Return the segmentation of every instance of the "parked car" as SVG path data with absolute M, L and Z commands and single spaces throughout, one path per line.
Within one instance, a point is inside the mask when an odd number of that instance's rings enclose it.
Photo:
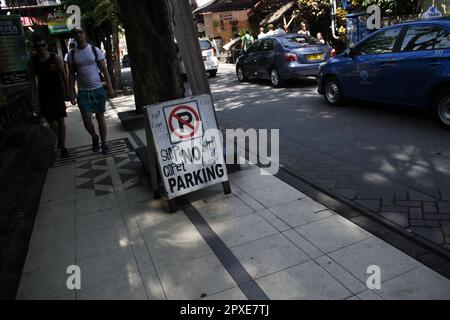
M 242 55 L 242 41 L 239 37 L 232 40 L 223 46 L 222 59 L 227 63 L 232 63 L 232 64 L 236 63 L 237 59 Z
M 442 126 L 450 129 L 450 18 L 443 18 L 408 22 L 384 28 L 372 34 L 364 39 L 353 48 L 323 64 L 320 68 L 318 79 L 318 91 L 325 96 L 326 101 L 331 105 L 341 105 L 345 98 L 370 100 L 388 103 L 393 103 L 422 108 L 430 108 Z
M 219 61 L 217 57 L 217 50 L 209 40 L 205 39 L 200 39 L 199 41 L 206 72 L 208 73 L 210 77 L 216 77 L 218 70 Z M 180 57 L 181 72 L 184 77 L 186 73 L 184 64 Z
M 320 64 L 330 58 L 332 49 L 328 44 L 323 44 L 311 36 L 294 34 L 287 34 L 262 38 L 253 43 L 243 55 L 239 57 L 236 66 L 236 72 L 238 80 L 242 82 L 251 78 L 270 79 L 274 87 L 282 87 L 287 79 L 291 79 L 317 75 Z
M 122 59 L 122 64 L 123 68 L 129 68 L 130 66 L 130 62 L 128 54 L 125 54 Z

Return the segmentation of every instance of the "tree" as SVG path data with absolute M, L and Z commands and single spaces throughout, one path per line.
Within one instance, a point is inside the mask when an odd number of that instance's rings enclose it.
M 132 72 L 136 107 L 137 111 L 141 113 L 143 106 L 184 97 L 184 87 L 180 71 L 178 56 L 176 52 L 173 33 L 166 0 L 117 0 L 120 10 L 125 32 L 130 59 L 130 63 Z
M 189 0 L 190 5 L 191 9 L 191 11 L 193 11 L 197 9 L 198 8 L 198 4 L 196 0 Z

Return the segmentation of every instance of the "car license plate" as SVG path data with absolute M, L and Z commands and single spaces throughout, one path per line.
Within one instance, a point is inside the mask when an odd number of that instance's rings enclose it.
M 322 53 L 318 54 L 308 54 L 306 57 L 308 61 L 318 61 L 323 60 L 323 58 L 324 54 Z

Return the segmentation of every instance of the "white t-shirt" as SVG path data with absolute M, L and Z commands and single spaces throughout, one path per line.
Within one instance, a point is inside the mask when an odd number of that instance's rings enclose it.
M 77 82 L 79 90 L 93 90 L 98 89 L 102 87 L 102 83 L 99 75 L 99 71 L 98 67 L 91 45 L 87 45 L 87 47 L 83 49 L 76 48 L 74 53 L 75 57 L 75 63 L 77 75 Z M 103 52 L 96 47 L 95 49 L 97 52 L 97 61 L 101 61 L 105 60 L 105 56 Z M 72 53 L 69 53 L 67 59 L 70 66 L 72 63 Z
M 258 39 L 261 39 L 267 36 L 266 33 L 263 32 L 258 35 Z

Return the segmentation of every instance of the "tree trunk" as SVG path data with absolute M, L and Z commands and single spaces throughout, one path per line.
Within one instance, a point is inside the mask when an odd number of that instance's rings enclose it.
M 118 0 L 119 7 L 121 12 L 125 30 L 132 74 L 133 78 L 136 110 L 141 113 L 144 106 L 157 103 L 176 99 L 184 97 L 184 88 L 179 67 L 179 61 L 175 49 L 174 38 L 169 19 L 167 4 L 165 0 L 133 0 Z
M 112 46 L 113 72 L 114 76 L 112 81 L 115 88 L 117 90 L 121 89 L 121 68 L 120 53 L 119 32 L 119 27 L 117 23 L 113 22 L 112 25 Z
M 113 82 L 114 76 L 114 69 L 113 64 L 114 66 L 113 55 L 113 48 L 111 36 L 112 35 L 108 34 L 104 37 L 103 45 L 104 44 L 107 67 L 111 80 L 114 86 L 114 80 Z

